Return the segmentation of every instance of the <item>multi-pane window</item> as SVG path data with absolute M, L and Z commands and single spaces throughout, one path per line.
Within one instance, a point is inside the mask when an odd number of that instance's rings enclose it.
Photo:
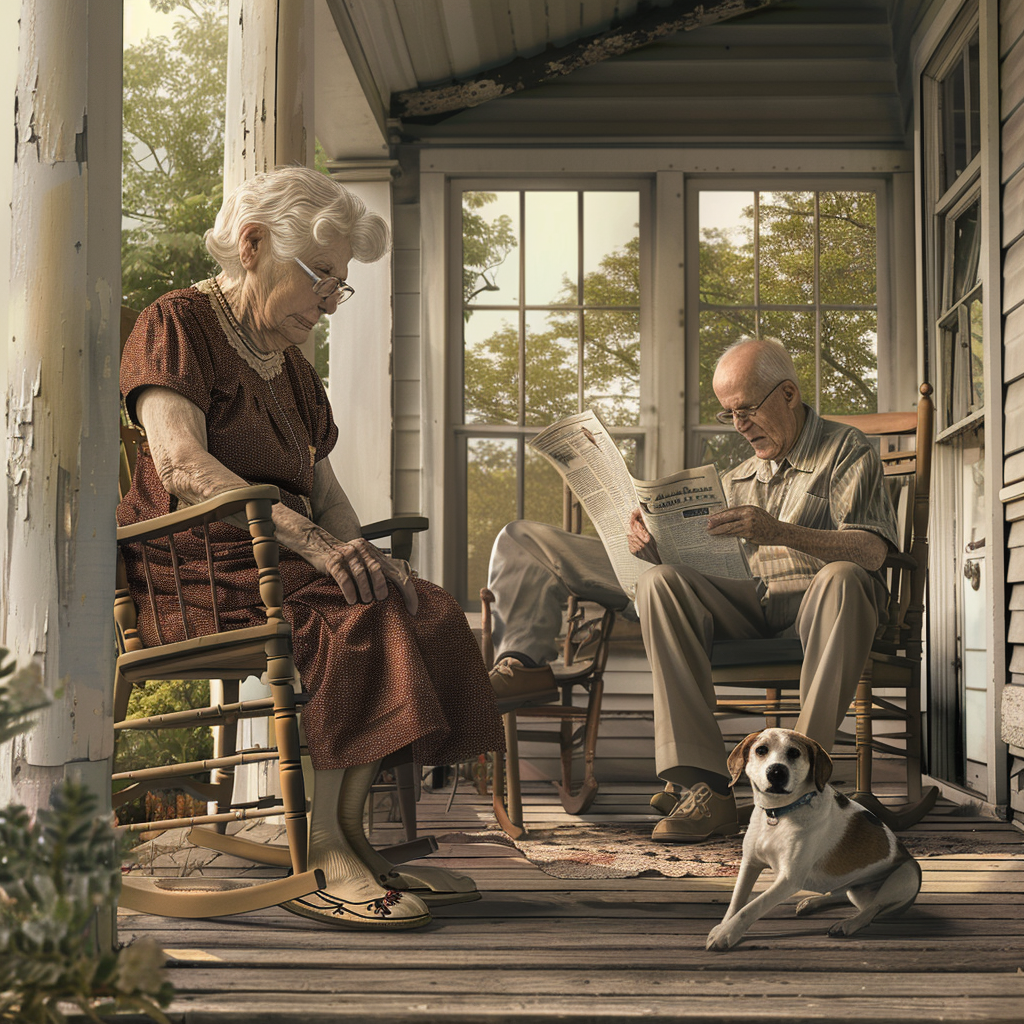
M 985 494 L 985 407 L 982 232 L 983 191 L 981 141 L 980 53 L 977 4 L 967 4 L 933 57 L 922 78 L 923 170 L 926 256 L 926 356 L 928 377 L 936 384 L 937 436 L 933 474 L 935 509 L 930 561 L 931 592 L 942 596 L 932 606 L 932 669 L 929 694 L 930 769 L 933 775 L 987 796 L 991 742 L 987 707 L 991 682 L 986 627 L 989 599 Z
M 980 76 L 979 37 L 976 31 L 956 48 L 950 64 L 941 71 L 929 94 L 938 109 L 934 179 L 935 246 L 937 286 L 932 306 L 936 311 L 935 337 L 938 341 L 938 369 L 941 425 L 947 427 L 982 409 L 984 402 L 982 351 L 982 282 L 978 271 L 981 248 L 980 211 Z
M 500 528 L 513 519 L 526 518 L 562 525 L 563 489 L 555 471 L 527 447 L 528 440 L 546 426 L 567 415 L 593 407 L 612 428 L 632 469 L 642 473 L 643 436 L 640 427 L 640 256 L 641 190 L 635 187 L 593 189 L 462 190 L 461 380 L 456 390 L 462 400 L 455 431 L 462 533 L 457 549 L 466 552 L 458 588 L 463 601 L 472 602 L 485 582 L 491 545 Z
M 711 385 L 715 364 L 725 348 L 742 337 L 775 337 L 782 341 L 793 356 L 804 401 L 824 415 L 878 411 L 877 191 L 873 190 L 797 191 L 718 190 L 708 187 L 698 193 L 697 275 L 689 297 L 699 341 L 690 379 L 699 392 L 699 414 L 691 416 L 690 461 L 717 463 L 722 470 L 750 456 L 749 446 L 739 435 L 716 424 L 713 416 L 720 408 Z

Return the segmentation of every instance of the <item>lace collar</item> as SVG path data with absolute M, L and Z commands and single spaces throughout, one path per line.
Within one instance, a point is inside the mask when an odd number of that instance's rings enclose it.
M 227 342 L 244 362 L 263 379 L 269 381 L 280 375 L 284 365 L 284 355 L 282 351 L 262 352 L 255 348 L 238 322 L 215 278 L 212 278 L 198 283 L 193 287 L 210 298 L 211 304 Z

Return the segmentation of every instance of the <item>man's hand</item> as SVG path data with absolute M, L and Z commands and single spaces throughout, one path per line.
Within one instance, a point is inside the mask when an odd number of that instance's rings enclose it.
M 358 538 L 350 542 L 336 542 L 326 560 L 327 571 L 337 582 L 348 604 L 354 604 L 358 602 L 368 603 L 388 597 L 387 579 L 393 581 L 401 593 L 410 614 L 415 615 L 418 608 L 418 597 L 410 577 L 401 564 L 393 561 L 364 539 Z
M 783 525 L 767 512 L 759 507 L 751 505 L 745 505 L 729 508 L 708 518 L 708 532 L 715 536 L 737 536 L 757 545 L 778 543 L 782 543 Z
M 627 536 L 630 553 L 654 564 L 661 564 L 661 559 L 655 541 L 649 532 L 643 519 L 641 510 L 637 508 L 631 514 Z

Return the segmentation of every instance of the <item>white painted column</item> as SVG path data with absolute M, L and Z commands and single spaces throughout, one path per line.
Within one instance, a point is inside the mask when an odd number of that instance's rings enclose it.
M 391 252 L 373 265 L 351 261 L 348 279 L 356 290 L 355 295 L 330 318 L 329 395 L 339 434 L 338 442 L 329 459 L 362 524 L 376 521 L 392 515 L 392 262 Z M 383 168 L 380 180 L 342 182 L 365 202 L 369 211 L 378 214 L 392 226 L 390 170 Z
M 32 732 L 0 748 L 0 803 L 13 799 L 34 810 L 48 805 L 53 787 L 72 774 L 90 786 L 108 808 L 112 726 L 114 536 L 118 461 L 118 358 L 120 290 L 121 10 L 119 0 L 27 0 L 3 5 L 4 48 L 16 75 L 9 101 L 15 113 L 14 151 L 5 150 L 3 230 L 11 240 L 5 332 L 6 450 L 6 542 L 0 552 L 0 638 L 20 662 L 38 664 L 53 704 L 40 714 Z

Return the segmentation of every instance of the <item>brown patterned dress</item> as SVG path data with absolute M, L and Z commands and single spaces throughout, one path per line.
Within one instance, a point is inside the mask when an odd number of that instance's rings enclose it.
M 310 699 L 302 714 L 313 768 L 323 770 L 373 762 L 409 745 L 420 764 L 451 764 L 505 746 L 493 694 L 478 648 L 461 608 L 445 590 L 416 578 L 419 611 L 410 617 L 398 590 L 390 584 L 387 600 L 348 606 L 336 582 L 284 547 L 281 558 L 285 616 L 292 623 L 295 662 Z M 136 398 L 146 386 L 169 387 L 191 400 L 206 416 L 209 453 L 247 482 L 278 485 L 285 505 L 309 516 L 314 462 L 326 457 L 339 437 L 324 389 L 314 369 L 295 347 L 265 358 L 245 350 L 229 324 L 230 312 L 212 281 L 194 287 L 169 293 L 142 312 L 124 350 L 120 381 L 125 410 L 134 423 Z M 218 605 L 224 629 L 250 626 L 265 622 L 248 534 L 226 523 L 210 529 L 218 566 Z M 212 632 L 205 548 L 201 535 L 177 537 L 190 631 Z M 140 451 L 132 487 L 117 509 L 121 526 L 173 511 L 177 502 L 163 487 L 148 451 Z M 169 558 L 150 556 L 158 597 L 157 608 L 165 643 L 184 639 Z M 144 643 L 158 642 L 140 562 L 125 558 Z

